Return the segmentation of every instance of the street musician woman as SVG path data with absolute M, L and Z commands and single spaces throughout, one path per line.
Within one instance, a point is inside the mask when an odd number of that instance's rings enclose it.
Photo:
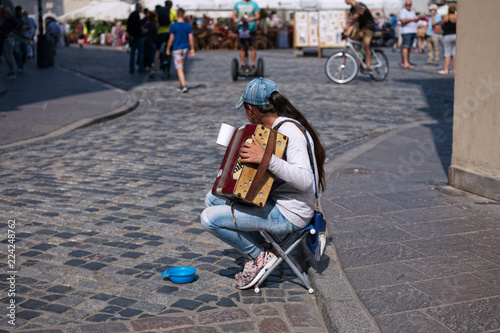
M 245 259 L 243 271 L 236 274 L 236 289 L 246 289 L 255 285 L 268 268 L 277 261 L 276 255 L 265 246 L 265 241 L 258 230 L 263 230 L 276 234 L 285 234 L 307 227 L 314 213 L 315 189 L 314 179 L 316 179 L 316 188 L 320 191 L 324 190 L 325 180 L 323 165 L 325 161 L 325 151 L 316 132 L 302 114 L 279 91 L 277 86 L 273 81 L 263 78 L 257 78 L 248 83 L 241 98 L 236 105 L 236 109 L 243 107 L 249 121 L 253 124 L 261 124 L 269 128 L 274 128 L 281 123 L 278 132 L 289 137 L 284 160 L 272 155 L 267 169 L 276 176 L 272 191 L 264 207 L 251 206 L 236 202 L 230 203 L 209 193 L 206 198 L 207 208 L 201 213 L 201 223 L 206 230 L 239 251 Z M 240 162 L 258 164 L 262 161 L 265 150 L 253 136 L 253 142 L 244 143 L 240 153 Z M 302 128 L 305 128 L 311 147 L 312 154 L 308 154 L 308 144 Z M 302 126 L 297 126 L 294 122 Z

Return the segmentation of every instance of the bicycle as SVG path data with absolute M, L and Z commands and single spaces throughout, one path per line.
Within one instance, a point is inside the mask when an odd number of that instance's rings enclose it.
M 363 74 L 370 75 L 373 80 L 378 81 L 382 81 L 388 76 L 389 70 L 389 64 L 386 55 L 382 50 L 369 47 L 372 55 L 371 60 L 371 65 L 372 71 L 370 72 L 364 60 L 364 55 L 362 49 L 362 43 L 342 34 L 342 39 L 346 39 L 346 47 L 342 50 L 329 57 L 325 65 L 325 72 L 329 79 L 336 83 L 341 84 L 349 83 L 351 81 L 356 77 L 359 71 Z

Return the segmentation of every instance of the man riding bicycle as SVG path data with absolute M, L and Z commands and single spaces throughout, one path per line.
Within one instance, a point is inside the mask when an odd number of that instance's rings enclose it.
M 241 0 L 236 3 L 234 7 L 233 14 L 233 21 L 238 24 L 240 21 L 244 21 L 248 22 L 248 28 L 250 32 L 249 37 L 239 38 L 240 58 L 242 69 L 246 69 L 248 65 L 245 58 L 245 43 L 248 43 L 248 47 L 250 51 L 251 62 L 252 66 L 252 71 L 255 71 L 256 55 L 256 30 L 257 32 L 255 21 L 260 19 L 260 9 L 255 1 L 249 0 Z
M 350 36 L 354 39 L 362 42 L 362 48 L 364 52 L 366 65 L 370 73 L 371 71 L 371 59 L 370 44 L 375 31 L 375 22 L 367 6 L 360 2 L 356 2 L 355 0 L 345 0 L 346 4 L 351 5 L 349 13 L 349 24 L 344 28 L 345 34 Z

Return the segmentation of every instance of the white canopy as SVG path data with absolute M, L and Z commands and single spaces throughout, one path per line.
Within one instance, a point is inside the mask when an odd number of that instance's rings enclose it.
M 289 10 L 287 11 L 300 10 L 336 9 L 347 9 L 351 6 L 346 5 L 345 0 L 255 0 L 260 8 L 266 9 Z M 173 0 L 174 8 L 182 7 L 186 12 L 199 11 L 232 11 L 236 0 L 207 0 L 203 1 L 197 0 Z M 370 9 L 382 9 L 387 16 L 391 13 L 397 14 L 403 8 L 404 0 L 363 0 L 362 2 Z M 164 0 L 144 0 L 145 6 L 152 9 L 157 5 L 163 5 Z M 414 0 L 415 8 L 419 2 L 428 0 Z
M 253 0 L 262 8 L 291 10 L 324 9 L 346 9 L 350 7 L 346 5 L 345 0 Z M 202 1 L 198 0 L 173 0 L 173 9 L 180 7 L 187 11 L 201 11 L 206 10 L 215 11 L 220 10 L 227 11 L 233 10 L 236 0 L 206 0 Z M 370 9 L 375 8 L 379 9 L 388 7 L 395 8 L 398 12 L 403 6 L 404 0 L 364 0 L 363 2 Z M 164 6 L 164 0 L 146 0 L 141 1 L 145 7 L 152 9 L 157 5 Z
M 59 17 L 58 20 L 63 20 L 81 18 L 92 18 L 95 20 L 100 20 L 111 21 L 119 19 L 126 19 L 134 9 L 134 6 L 128 3 L 122 1 L 112 0 L 102 0 L 100 1 L 94 0 L 87 5 L 74 11 L 65 14 Z
M 124 1 L 114 0 L 93 0 L 91 3 L 77 10 L 63 15 L 59 17 L 60 20 L 80 18 L 92 18 L 98 20 L 105 20 L 126 19 L 134 9 L 132 5 Z M 255 0 L 258 4 L 260 8 L 292 11 L 297 10 L 340 9 L 346 9 L 350 7 L 346 5 L 345 0 Z M 223 16 L 229 15 L 234 7 L 236 0 L 173 0 L 174 8 L 183 7 L 189 15 L 193 12 L 207 14 L 211 12 L 213 17 L 218 11 Z M 391 13 L 397 14 L 402 7 L 405 0 L 363 0 L 369 9 L 381 9 L 387 17 Z M 165 0 L 140 0 L 144 7 L 154 11 L 156 5 L 164 6 Z M 414 7 L 418 7 L 419 3 L 428 0 L 414 0 Z

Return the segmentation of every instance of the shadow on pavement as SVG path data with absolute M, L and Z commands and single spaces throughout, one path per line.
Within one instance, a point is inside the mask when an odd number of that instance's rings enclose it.
M 417 108 L 418 111 L 426 113 L 439 122 L 438 124 L 424 126 L 431 130 L 434 140 L 434 147 L 435 151 L 439 156 L 445 174 L 448 175 L 448 169 L 451 164 L 452 144 L 453 107 L 454 95 L 454 76 L 448 76 L 443 78 L 433 79 L 403 79 L 398 81 L 404 84 L 414 84 L 420 87 L 427 101 L 428 107 L 422 108 Z M 421 151 L 425 154 L 427 152 Z

